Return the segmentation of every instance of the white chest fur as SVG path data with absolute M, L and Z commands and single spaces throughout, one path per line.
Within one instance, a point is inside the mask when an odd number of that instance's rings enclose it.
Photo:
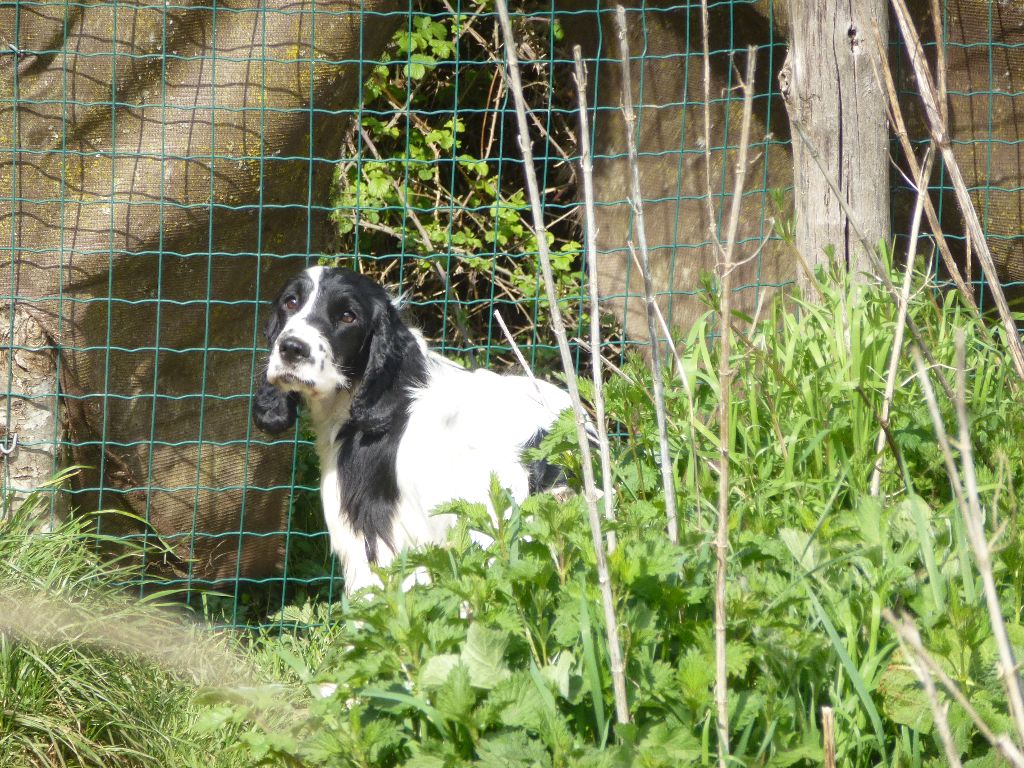
M 431 354 L 427 385 L 413 391 L 405 430 L 400 439 L 395 461 L 398 495 L 390 530 L 390 542 L 376 541 L 376 564 L 388 566 L 403 549 L 442 542 L 455 521 L 452 515 L 434 515 L 436 506 L 457 499 L 490 506 L 490 483 L 492 472 L 518 502 L 527 497 L 530 478 L 521 458 L 522 447 L 541 430 L 548 430 L 569 397 L 560 389 L 540 381 L 536 385 L 523 377 L 503 377 L 488 371 L 467 371 Z M 324 514 L 333 549 L 342 564 L 348 594 L 379 583 L 369 564 L 365 538 L 352 526 L 342 505 L 344 477 L 339 476 L 337 433 L 348 416 L 350 394 L 342 392 L 332 398 L 309 403 L 318 432 L 317 447 L 321 470 L 321 495 Z M 483 546 L 490 542 L 481 535 L 473 537 Z

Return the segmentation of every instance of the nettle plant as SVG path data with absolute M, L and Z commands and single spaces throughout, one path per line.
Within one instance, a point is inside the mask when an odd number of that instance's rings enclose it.
M 422 2 L 407 26 L 396 32 L 379 65 L 373 67 L 365 83 L 362 116 L 349 138 L 335 177 L 333 218 L 340 239 L 338 252 L 385 257 L 359 260 L 358 267 L 387 282 L 400 282 L 416 302 L 444 300 L 461 347 L 488 344 L 492 309 L 497 303 L 513 332 L 545 323 L 547 302 L 538 276 L 536 239 L 531 230 L 515 138 L 504 111 L 505 89 L 499 49 L 492 43 L 493 2 L 478 3 L 461 15 L 447 13 L 441 3 Z M 560 296 L 568 298 L 581 296 L 579 269 L 581 248 L 572 222 L 563 216 L 548 236 Z M 554 120 L 542 156 L 552 155 L 549 172 L 563 177 L 574 172 L 561 146 L 573 146 L 572 129 L 560 114 Z M 533 66 L 527 92 L 546 104 L 551 97 L 549 64 Z M 524 39 L 536 41 L 538 50 L 547 50 L 548 26 L 523 25 Z M 424 320 L 428 334 L 440 335 L 441 324 L 436 312 Z M 549 200 L 571 194 L 563 183 L 550 191 Z M 565 305 L 573 316 L 578 300 Z
M 710 316 L 690 333 L 679 351 L 691 396 L 677 383 L 668 390 L 669 431 L 681 514 L 681 543 L 674 547 L 667 539 L 650 377 L 644 359 L 629 359 L 605 388 L 607 413 L 618 436 L 614 444 L 616 550 L 608 557 L 626 668 L 630 724 L 617 723 L 593 549 L 582 499 L 535 496 L 516 506 L 499 487 L 492 490 L 497 522 L 480 506 L 456 504 L 460 522 L 447 545 L 412 553 L 383 574 L 384 589 L 344 605 L 314 607 L 305 621 L 330 624 L 330 644 L 298 639 L 283 656 L 298 687 L 288 701 L 219 703 L 211 715 L 241 728 L 240 749 L 254 763 L 425 768 L 713 765 L 717 763 L 714 687 L 714 542 L 718 436 L 712 425 L 719 402 L 714 318 Z M 870 494 L 878 421 L 898 308 L 881 289 L 827 284 L 819 304 L 802 304 L 800 317 L 780 310 L 738 345 L 731 431 L 730 548 L 727 587 L 727 677 L 731 757 L 736 766 L 821 766 L 821 707 L 834 709 L 837 765 L 943 765 L 931 708 L 881 611 L 888 606 L 915 616 L 925 645 L 997 733 L 1011 729 L 1005 696 L 994 665 L 996 648 L 977 574 L 909 354 L 901 357 L 879 496 Z M 930 375 L 947 375 L 955 357 L 953 328 L 966 330 L 974 455 L 992 533 L 997 533 L 993 572 L 1013 644 L 1024 649 L 1022 533 L 1016 489 L 1024 480 L 1024 412 L 1002 349 L 949 295 L 939 301 L 927 290 L 915 294 L 909 310 L 939 365 Z M 995 753 L 959 706 L 948 717 L 964 765 L 997 765 Z M 579 459 L 573 422 L 567 413 L 537 451 L 576 474 Z M 425 569 L 432 583 L 402 592 L 402 581 L 415 568 Z M 485 550 L 470 542 L 469 529 L 484 531 L 495 541 Z M 954 423 L 952 404 L 941 404 L 945 423 Z

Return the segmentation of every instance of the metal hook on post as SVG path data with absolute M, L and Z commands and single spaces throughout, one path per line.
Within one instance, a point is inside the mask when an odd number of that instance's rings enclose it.
M 0 455 L 6 458 L 12 455 L 16 451 L 18 444 L 18 433 L 14 432 L 5 436 L 3 445 L 0 445 Z

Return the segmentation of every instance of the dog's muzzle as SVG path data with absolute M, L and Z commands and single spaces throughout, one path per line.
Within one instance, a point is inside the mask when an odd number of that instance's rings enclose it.
M 272 349 L 268 367 L 267 378 L 270 383 L 287 391 L 293 391 L 312 396 L 325 395 L 333 393 L 348 386 L 347 378 L 336 369 L 329 355 L 325 351 L 325 345 L 318 342 L 307 340 L 294 333 L 280 336 Z

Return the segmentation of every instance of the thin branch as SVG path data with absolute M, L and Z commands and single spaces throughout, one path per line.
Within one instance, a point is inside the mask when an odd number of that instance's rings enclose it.
M 960 751 L 955 745 L 949 725 L 948 718 L 948 705 L 944 706 L 940 700 L 932 675 L 913 648 L 909 644 L 899 632 L 897 636 L 907 662 L 923 686 L 927 698 L 933 714 L 933 719 L 949 764 L 951 768 L 961 768 Z M 887 608 L 883 613 L 887 620 L 895 626 L 896 618 Z M 909 619 L 903 618 L 904 623 L 909 623 Z
M 955 462 L 949 440 L 929 377 L 920 353 L 917 348 L 912 348 L 911 352 L 917 375 L 933 425 L 953 493 L 958 506 L 962 510 L 966 508 L 966 504 L 963 494 L 963 485 L 961 481 L 959 470 Z
M 905 326 L 908 311 L 913 271 L 924 201 L 928 196 L 927 182 L 930 175 L 932 155 L 929 147 L 926 157 L 916 181 L 917 195 L 904 268 L 904 278 L 898 305 L 898 315 L 890 357 L 885 392 L 880 417 L 881 428 L 876 441 L 875 451 L 876 457 L 870 485 L 871 496 L 877 496 L 880 491 L 881 471 L 883 458 L 882 453 L 886 439 L 885 432 L 889 425 L 890 410 L 894 394 L 898 365 L 902 355 Z
M 709 23 L 708 4 L 707 0 L 701 0 L 702 24 L 703 95 L 704 101 L 703 117 L 704 135 L 704 148 L 706 191 L 705 196 L 708 220 L 708 237 L 720 255 L 722 248 L 717 235 L 715 224 L 716 219 L 714 211 L 711 172 L 712 165 L 711 158 L 711 120 L 710 116 L 711 104 L 710 89 L 711 79 L 709 37 Z
M 945 43 L 941 9 L 939 0 L 932 0 L 931 5 L 933 29 L 935 37 L 937 83 L 938 93 L 938 102 L 939 114 L 943 124 L 946 124 L 947 116 L 947 77 Z
M 914 361 L 957 504 L 964 519 L 968 541 L 982 580 L 990 621 L 1000 657 L 1000 674 L 1007 691 L 1009 707 L 1019 738 L 1024 731 L 1024 708 L 1022 704 L 1020 683 L 1014 654 L 1007 635 L 992 571 L 990 545 L 986 538 L 974 470 L 965 399 L 965 370 L 962 331 L 958 331 L 957 344 L 957 392 L 953 398 L 959 425 L 958 447 L 960 451 L 964 482 L 954 462 L 950 444 L 927 373 L 917 349 L 913 350 Z M 993 745 L 999 748 L 999 741 L 1009 743 L 1006 737 L 997 737 L 978 726 L 980 730 Z M 1016 765 L 1024 767 L 1024 757 L 1017 763 L 1012 756 L 1003 754 Z M 1020 757 L 1019 751 L 1010 743 L 1016 755 Z M 913 637 L 907 640 L 914 647 Z
M 580 449 L 584 491 L 596 560 L 598 580 L 602 597 L 607 642 L 618 722 L 624 725 L 630 721 L 621 644 L 618 635 L 618 623 L 601 526 L 590 448 L 586 427 L 586 415 L 581 402 L 572 357 L 558 300 L 548 247 L 541 202 L 529 138 L 529 127 L 517 53 L 507 6 L 505 0 L 495 0 L 504 38 L 510 90 L 515 103 L 519 145 L 522 156 L 526 184 L 531 205 L 533 224 L 545 286 L 550 306 L 552 329 L 557 340 L 568 391 L 573 404 L 577 436 Z
M 593 396 L 600 451 L 604 513 L 606 519 L 613 522 L 614 516 L 611 459 L 604 403 L 601 346 L 600 311 L 597 263 L 598 256 L 595 199 L 593 185 L 593 162 L 590 143 L 590 127 L 586 93 L 587 77 L 580 47 L 573 46 L 580 129 L 579 140 L 581 155 L 581 170 L 583 182 L 585 212 L 586 246 L 590 299 L 590 338 L 592 365 Z M 606 536 L 609 553 L 614 552 L 617 544 L 614 531 L 609 531 Z
M 967 186 L 953 152 L 947 128 L 939 107 L 939 97 L 926 61 L 919 36 L 913 24 L 904 0 L 892 0 L 892 6 L 906 46 L 924 108 L 932 139 L 942 155 L 948 176 L 953 187 L 970 236 L 992 293 L 1002 322 L 1008 347 L 1018 376 L 1024 380 L 1024 349 L 1013 317 L 1000 284 L 998 272 L 989 249 L 983 228 L 969 194 Z
M 540 388 L 532 371 L 520 350 L 506 324 L 499 310 L 494 310 L 493 315 L 511 348 L 511 349 L 524 372 L 531 382 L 538 393 L 541 394 Z
M 934 676 L 947 693 L 965 712 L 969 716 L 978 732 L 1015 768 L 1024 768 L 1024 756 L 1019 749 L 1006 734 L 996 735 L 975 709 L 957 685 L 927 651 L 924 647 L 916 626 L 904 617 L 898 617 L 888 608 L 882 608 L 882 615 L 896 632 L 899 639 L 909 647 L 914 656 L 930 675 Z
M 601 355 L 602 362 L 609 370 L 634 387 L 639 387 L 639 382 L 633 378 L 609 359 L 603 355 Z M 578 337 L 574 337 L 573 342 L 588 352 L 593 353 L 594 347 L 587 341 Z M 648 392 L 644 391 L 649 401 L 653 404 L 653 400 Z
M 880 67 L 876 66 L 875 58 L 871 59 L 877 78 L 887 94 L 889 119 L 907 161 L 912 177 L 917 178 L 921 175 L 921 169 L 908 134 L 894 81 L 889 66 L 886 52 L 877 25 L 874 27 L 874 41 Z M 971 309 L 975 317 L 980 317 L 980 312 L 968 283 L 964 280 L 946 239 L 930 195 L 924 199 L 925 211 L 932 234 L 935 239 L 944 264 L 965 302 Z
M 647 322 L 651 348 L 651 363 L 660 453 L 662 481 L 669 541 L 676 546 L 679 542 L 678 523 L 673 463 L 668 444 L 668 433 L 664 386 L 661 368 L 661 347 L 656 325 L 655 298 L 647 244 L 639 166 L 638 151 L 635 138 L 636 118 L 632 102 L 630 59 L 625 11 L 621 6 L 617 6 L 616 17 L 620 60 L 622 68 L 622 108 L 630 173 L 630 201 L 634 217 L 634 227 L 640 259 L 647 311 Z
M 1018 740 L 1024 743 L 1024 702 L 1015 654 L 1009 639 L 993 574 L 991 552 L 984 528 L 984 517 L 981 507 L 977 484 L 966 403 L 966 372 L 964 332 L 958 328 L 956 336 L 956 397 L 954 401 L 959 428 L 958 446 L 960 453 L 967 503 L 962 509 L 965 517 L 967 537 L 973 552 L 982 581 L 990 622 L 1000 657 L 1000 672 L 1007 694 L 1010 712 L 1016 727 Z
M 756 63 L 756 48 L 750 47 L 747 51 L 746 79 L 740 82 L 743 93 L 743 113 L 726 237 L 723 255 L 720 302 L 719 415 L 719 477 L 716 544 L 715 636 L 716 664 L 715 689 L 719 745 L 718 758 L 720 767 L 725 768 L 729 753 L 726 653 L 726 578 L 728 546 L 729 496 L 730 491 L 729 462 L 731 389 L 733 373 L 731 356 L 732 276 L 738 225 L 747 166 L 747 157 L 752 117 L 754 76 Z

